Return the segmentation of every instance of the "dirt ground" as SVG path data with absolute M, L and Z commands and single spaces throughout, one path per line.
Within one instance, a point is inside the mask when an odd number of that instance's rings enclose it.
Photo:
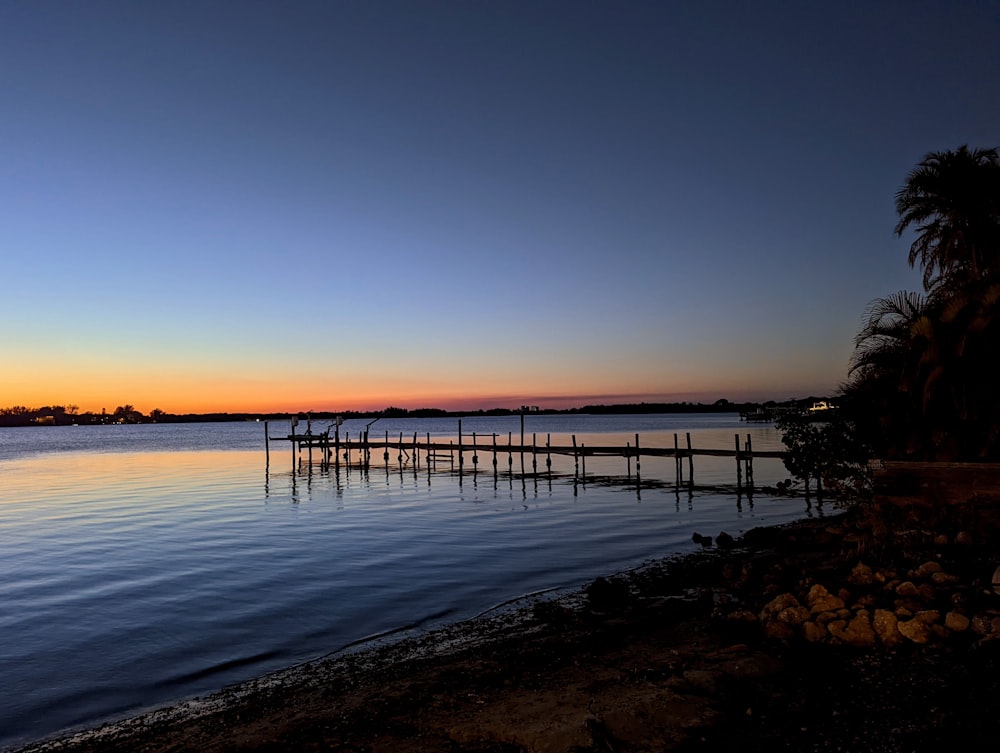
M 861 554 L 869 561 L 879 558 L 851 516 L 837 516 L 754 532 L 721 551 L 717 545 L 619 577 L 598 580 L 577 596 L 453 626 L 419 638 L 309 663 L 197 700 L 23 750 L 83 753 L 87 751 L 333 751 L 380 752 L 437 751 L 453 753 L 644 751 L 934 751 L 996 746 L 1000 700 L 1000 641 L 975 637 L 869 648 L 768 638 L 758 621 L 738 616 L 756 614 L 777 591 L 820 578 L 842 578 Z M 991 544 L 965 552 L 965 573 L 983 571 L 995 551 Z

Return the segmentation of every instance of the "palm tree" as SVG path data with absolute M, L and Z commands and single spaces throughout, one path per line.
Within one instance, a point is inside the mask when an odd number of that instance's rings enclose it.
M 895 294 L 874 300 L 866 311 L 862 328 L 855 338 L 855 349 L 848 372 L 848 381 L 841 389 L 843 410 L 857 426 L 863 440 L 881 454 L 893 456 L 925 455 L 928 442 L 923 420 L 929 398 L 922 378 L 928 375 L 928 367 L 936 361 L 938 350 L 930 305 L 922 294 L 902 290 Z
M 931 293 L 977 283 L 985 277 L 1000 279 L 1000 160 L 997 149 L 970 149 L 965 144 L 956 151 L 930 152 L 909 175 L 896 196 L 896 209 L 900 218 L 894 230 L 898 237 L 913 225 L 918 233 L 910 248 L 908 259 L 911 267 L 920 262 L 925 290 Z

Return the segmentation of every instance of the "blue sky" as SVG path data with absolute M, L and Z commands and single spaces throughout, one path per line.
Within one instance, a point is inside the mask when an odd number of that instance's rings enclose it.
M 929 151 L 1000 143 L 1000 5 L 990 2 L 755 3 L 575 2 L 46 2 L 0 3 L 0 244 L 2 248 L 0 406 L 74 403 L 87 411 L 129 403 L 144 411 L 312 409 L 552 405 L 649 400 L 779 399 L 829 393 L 843 379 L 862 312 L 871 298 L 919 285 L 919 275 L 906 267 L 908 241 L 894 237 L 893 197 L 909 170 Z

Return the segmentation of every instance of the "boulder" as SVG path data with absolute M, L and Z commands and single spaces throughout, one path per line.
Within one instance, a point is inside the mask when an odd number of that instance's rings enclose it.
M 827 626 L 815 621 L 806 621 L 801 627 L 803 637 L 806 641 L 814 643 L 823 642 L 827 640 L 830 636 Z
M 927 561 L 919 566 L 914 572 L 912 576 L 919 578 L 927 578 L 929 577 L 934 573 L 942 572 L 942 567 L 938 562 L 932 561 Z
M 881 609 L 875 609 L 872 625 L 875 633 L 882 645 L 890 648 L 899 644 L 903 639 L 901 634 L 898 629 L 898 619 L 895 614 L 887 610 Z
M 848 577 L 848 581 L 854 585 L 863 586 L 867 586 L 872 584 L 875 578 L 872 568 L 862 562 L 858 562 L 854 567 Z
M 801 606 L 801 604 L 793 594 L 786 592 L 775 597 L 763 607 L 759 615 L 761 622 L 765 623 L 773 619 L 781 612 L 787 609 Z
M 950 611 L 944 617 L 944 626 L 954 633 L 964 633 L 972 623 L 970 619 L 960 612 Z
M 809 591 L 806 598 L 807 605 L 811 613 L 816 614 L 822 612 L 835 611 L 845 607 L 844 601 L 840 598 L 829 593 L 827 589 L 820 584 L 815 584 Z
M 827 627 L 832 637 L 846 644 L 858 647 L 869 647 L 875 644 L 875 634 L 867 610 L 861 610 L 849 621 L 841 619 L 830 622 Z
M 912 642 L 921 645 L 928 643 L 931 639 L 932 633 L 930 626 L 926 623 L 916 618 L 905 621 L 898 622 L 898 631 L 906 638 Z

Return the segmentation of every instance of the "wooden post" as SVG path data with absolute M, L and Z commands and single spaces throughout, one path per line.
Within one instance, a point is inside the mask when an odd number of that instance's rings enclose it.
M 536 445 L 536 435 L 533 431 L 532 436 L 532 464 L 533 474 L 537 476 L 537 458 L 536 454 L 537 450 Z
M 266 421 L 264 422 L 265 432 L 265 451 L 266 465 L 266 469 L 269 468 L 269 435 L 268 422 Z
M 739 434 L 735 435 L 736 462 L 737 478 L 737 490 L 739 494 L 741 488 L 742 480 L 741 458 Z
M 639 439 L 639 435 L 637 432 L 635 435 L 636 469 L 636 475 L 638 481 L 640 474 L 640 469 L 641 457 Z
M 627 478 L 631 478 L 631 445 L 628 441 L 626 444 L 625 455 L 627 459 Z
M 686 441 L 688 454 L 689 466 L 689 484 L 693 484 L 693 456 L 690 432 L 686 432 Z
M 678 434 L 674 432 L 675 465 L 675 471 L 676 483 L 679 487 L 683 480 L 682 475 L 682 462 L 679 450 Z
M 508 432 L 508 459 L 509 473 L 512 477 L 513 473 L 512 444 L 512 432 Z
M 462 441 L 462 422 L 460 418 L 458 421 L 458 455 L 459 469 L 460 474 L 463 466 L 463 457 L 462 450 L 463 452 Z
M 746 441 L 747 459 L 747 472 L 746 474 L 748 487 L 751 492 L 754 486 L 753 469 L 753 459 L 751 434 L 748 433 Z
M 496 436 L 495 431 L 492 434 L 492 462 L 494 473 L 495 480 L 497 478 L 498 472 L 497 447 Z
M 414 464 L 415 470 L 419 470 L 419 449 L 417 441 L 417 433 L 414 431 L 413 442 Z
M 547 452 L 546 455 L 546 459 L 547 473 L 551 476 L 551 461 L 550 444 L 551 434 L 547 432 L 546 447 Z
M 473 453 L 472 460 L 474 468 L 474 472 L 478 470 L 478 463 L 477 440 L 477 436 L 476 432 L 473 432 Z
M 576 477 L 579 472 L 579 459 L 577 451 L 576 440 L 576 436 L 574 433 L 572 436 L 572 441 L 574 460 L 574 476 Z

